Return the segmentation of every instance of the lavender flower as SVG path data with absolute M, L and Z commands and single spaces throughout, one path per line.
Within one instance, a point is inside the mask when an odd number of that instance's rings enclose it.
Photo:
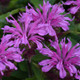
M 36 21 L 40 21 L 37 23 L 41 26 L 37 26 L 36 28 L 41 28 L 39 32 L 38 33 L 38 34 L 43 36 L 47 34 L 49 34 L 51 36 L 55 36 L 56 35 L 55 28 L 58 27 L 59 28 L 60 27 L 65 31 L 69 30 L 69 27 L 68 26 L 70 25 L 68 21 L 72 21 L 69 17 L 65 17 L 66 14 L 62 15 L 60 14 L 63 13 L 65 11 L 62 6 L 63 5 L 54 4 L 56 5 L 51 5 L 48 0 L 47 3 L 43 0 L 43 6 L 40 5 L 40 9 L 37 8 L 35 11 L 34 9 L 30 4 L 28 5 L 32 8 L 30 9 L 29 10 L 26 6 L 26 13 L 24 13 L 20 16 L 22 16 L 21 20 L 20 18 L 19 21 L 24 22 L 24 19 L 22 18 L 24 18 L 26 14 L 31 14 L 32 16 L 33 21 L 35 22 Z M 42 9 L 42 13 L 41 11 Z
M 20 62 L 24 60 L 22 59 L 21 55 L 22 53 L 19 49 L 19 48 L 10 47 L 13 45 L 12 42 L 9 43 L 5 41 L 5 37 L 3 35 L 2 40 L 0 44 L 0 72 L 3 76 L 4 75 L 3 71 L 7 70 L 7 67 L 11 69 L 13 69 L 17 70 L 17 67 L 13 64 L 15 63 L 10 62 L 13 61 Z
M 65 43 L 65 39 L 66 38 L 62 39 L 61 43 L 60 41 L 61 47 L 63 49 L 60 49 L 58 42 L 54 41 L 56 42 L 52 42 L 50 39 L 51 45 L 51 46 L 55 48 L 57 52 L 55 52 L 51 50 L 47 47 L 46 48 L 42 48 L 40 51 L 43 55 L 47 55 L 52 59 L 47 59 L 40 62 L 39 65 L 43 66 L 42 69 L 43 72 L 47 72 L 52 68 L 57 68 L 59 71 L 60 78 L 62 78 L 66 77 L 67 74 L 66 69 L 70 74 L 70 76 L 74 76 L 72 75 L 75 74 L 75 78 L 80 79 L 80 76 L 78 75 L 79 71 L 77 70 L 76 66 L 80 66 L 80 44 L 77 43 L 74 47 L 73 45 L 73 48 L 71 48 L 72 44 L 70 40 L 68 39 L 67 38 L 68 42 L 69 43 Z
M 10 20 L 7 18 L 6 18 L 8 22 L 12 23 L 15 27 L 12 27 L 6 26 L 3 28 L 2 28 L 4 31 L 4 33 L 10 33 L 12 34 L 7 34 L 5 37 L 6 41 L 8 38 L 8 42 L 12 37 L 14 39 L 14 43 L 13 41 L 14 44 L 14 47 L 19 47 L 19 44 L 24 44 L 29 46 L 29 48 L 31 48 L 30 43 L 31 42 L 32 43 L 36 43 L 38 48 L 42 48 L 42 44 L 39 42 L 45 38 L 43 38 L 41 37 L 35 33 L 34 34 L 35 30 L 34 32 L 34 27 L 36 26 L 38 22 L 37 21 L 33 23 L 31 23 L 32 19 L 33 18 L 29 15 L 27 13 L 24 19 L 25 21 L 22 25 L 22 26 L 15 20 L 13 16 L 9 15 L 11 16 L 13 20 L 10 19 Z
M 68 1 L 63 4 L 67 5 L 71 5 L 72 4 L 77 6 L 72 7 L 68 10 L 70 10 L 70 13 L 75 14 L 80 8 L 80 0 L 75 0 L 77 1 Z

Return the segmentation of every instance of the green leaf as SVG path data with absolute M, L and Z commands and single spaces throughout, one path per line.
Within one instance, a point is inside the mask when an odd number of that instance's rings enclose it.
M 43 4 L 43 0 L 30 0 L 30 1 L 35 7 L 39 8 L 39 4 L 43 5 L 41 4 Z
M 43 55 L 40 53 L 38 52 L 40 51 L 35 50 L 36 54 L 36 55 L 32 57 L 32 61 L 36 62 L 36 63 L 40 62 L 40 61 L 48 58 L 48 57 Z
M 80 34 L 80 23 L 75 25 L 77 32 L 79 32 Z
M 29 2 L 29 0 L 10 0 L 10 3 L 8 4 L 8 8 L 6 9 L 10 10 L 23 7 L 27 6 L 27 5 Z M 14 6 L 14 7 L 13 8 L 13 6 Z
M 75 24 L 75 18 L 74 20 L 70 22 L 70 24 L 69 29 L 70 27 L 69 32 L 75 34 L 80 34 L 80 24 Z M 66 16 L 71 18 L 71 14 L 69 14 Z
M 0 19 L 4 19 L 2 18 L 6 19 L 4 18 L 9 17 L 10 14 L 13 15 L 19 12 L 20 11 L 25 11 L 25 9 L 23 8 L 17 8 L 19 9 L 12 10 L 12 11 L 2 15 L 0 15 Z
M 18 64 L 21 71 L 25 71 L 26 73 L 27 69 L 27 62 L 25 61 L 23 61 Z
M 21 80 L 26 78 L 27 76 L 28 78 L 28 74 L 25 72 L 18 70 L 13 72 L 12 71 L 11 77 L 13 77 L 21 79 Z
M 71 24 L 69 32 L 73 34 L 77 34 L 75 35 L 80 34 L 80 24 L 74 24 L 74 22 L 71 22 Z
M 66 36 L 72 41 L 72 46 L 76 45 L 75 44 L 80 42 L 80 38 L 78 34 L 77 36 L 75 33 L 71 33 Z
M 32 63 L 32 69 L 34 73 L 35 77 L 36 75 L 37 80 L 45 80 L 44 76 L 42 72 L 39 68 L 37 64 L 36 63 Z
M 35 76 L 31 78 L 27 78 L 24 80 L 37 80 Z
M 14 8 L 16 6 L 18 5 L 15 5 L 18 0 L 11 0 L 8 6 L 8 8 Z M 14 7 L 13 7 L 13 6 L 14 6 Z
M 69 37 L 70 41 L 71 39 L 72 45 L 73 46 L 78 43 L 77 42 L 74 38 Z
M 13 10 L 10 12 L 6 13 L 2 15 L 0 15 L 0 27 L 2 27 L 6 24 L 8 24 L 5 18 L 8 17 L 9 17 L 10 14 L 13 15 L 19 12 L 20 11 L 25 11 L 25 9 L 23 8 L 20 8 Z

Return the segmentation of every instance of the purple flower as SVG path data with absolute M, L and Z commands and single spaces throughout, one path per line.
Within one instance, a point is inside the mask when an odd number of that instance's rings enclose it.
M 19 48 L 10 47 L 13 45 L 11 42 L 9 43 L 5 41 L 5 37 L 3 35 L 2 40 L 0 44 L 0 72 L 3 76 L 4 75 L 3 71 L 7 70 L 8 68 L 17 70 L 17 67 L 13 64 L 15 63 L 10 62 L 13 61 L 19 62 L 23 61 L 22 57 L 21 56 L 22 52 L 19 50 Z
M 68 21 L 72 21 L 69 17 L 65 17 L 66 13 L 65 15 L 61 15 L 61 13 L 63 13 L 65 11 L 62 6 L 63 5 L 54 4 L 56 5 L 51 5 L 48 0 L 47 3 L 44 1 L 43 2 L 43 6 L 40 5 L 40 9 L 37 8 L 35 11 L 34 9 L 30 4 L 28 5 L 32 8 L 28 9 L 26 6 L 26 13 L 23 13 L 21 16 L 23 17 L 19 19 L 19 21 L 24 22 L 24 19 L 22 18 L 24 18 L 26 14 L 28 14 L 32 15 L 32 18 L 35 23 L 35 21 L 39 21 L 38 24 L 40 25 L 35 28 L 41 28 L 39 32 L 38 33 L 38 34 L 43 36 L 47 34 L 49 34 L 51 36 L 55 36 L 56 35 L 55 28 L 58 27 L 59 28 L 60 27 L 65 31 L 69 30 L 69 27 L 68 26 L 70 25 Z M 36 29 L 35 33 L 37 31 Z M 42 13 L 41 11 L 42 9 Z
M 38 22 L 38 21 L 37 21 L 33 23 L 31 22 L 32 21 L 32 17 L 29 14 L 26 14 L 26 16 L 24 17 L 24 20 L 26 22 L 22 23 L 22 25 L 20 25 L 21 23 L 20 24 L 14 19 L 15 18 L 10 15 L 12 19 L 9 20 L 8 18 L 6 18 L 8 22 L 12 23 L 15 27 L 9 27 L 9 26 L 5 26 L 4 28 L 2 28 L 4 30 L 4 33 L 11 33 L 11 34 L 8 34 L 5 36 L 5 40 L 7 40 L 8 39 L 8 42 L 12 38 L 14 39 L 14 42 L 13 43 L 14 43 L 14 47 L 19 47 L 19 44 L 25 44 L 25 45 L 28 45 L 30 49 L 31 47 L 30 43 L 36 43 L 38 48 L 42 48 L 42 44 L 40 43 L 42 39 L 43 40 L 43 38 L 38 35 L 37 35 L 37 33 L 35 33 L 34 29 L 36 26 Z M 13 20 L 12 19 L 13 19 Z M 38 31 L 38 30 L 37 31 Z
M 43 66 L 42 69 L 43 72 L 47 72 L 52 68 L 57 68 L 59 71 L 60 78 L 62 78 L 66 77 L 67 74 L 66 69 L 70 74 L 70 76 L 74 76 L 72 75 L 75 74 L 75 78 L 80 79 L 80 76 L 78 75 L 79 71 L 77 70 L 76 66 L 80 66 L 80 44 L 77 43 L 74 47 L 73 45 L 73 48 L 71 48 L 72 44 L 70 40 L 68 39 L 67 38 L 68 42 L 69 43 L 65 43 L 65 39 L 66 38 L 62 39 L 61 43 L 60 41 L 61 49 L 60 48 L 58 42 L 54 41 L 56 42 L 52 42 L 50 39 L 51 45 L 51 46 L 55 48 L 57 52 L 55 52 L 51 50 L 47 47 L 46 48 L 42 48 L 40 51 L 43 55 L 47 55 L 52 59 L 47 59 L 40 62 L 39 65 Z
M 70 13 L 75 14 L 80 8 L 80 0 L 75 0 L 77 1 L 68 1 L 63 4 L 67 5 L 71 5 L 72 4 L 77 6 L 72 7 L 68 10 L 70 10 Z

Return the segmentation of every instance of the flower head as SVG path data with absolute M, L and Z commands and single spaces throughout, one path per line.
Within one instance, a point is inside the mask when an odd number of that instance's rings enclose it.
M 77 6 L 72 7 L 68 10 L 70 10 L 70 13 L 75 14 L 80 8 L 80 0 L 75 0 L 77 1 L 68 1 L 63 4 L 67 5 L 71 5 L 72 4 Z
M 23 60 L 21 56 L 22 53 L 19 49 L 19 48 L 10 47 L 13 45 L 12 42 L 9 43 L 5 41 L 5 39 L 3 35 L 2 40 L 0 44 L 0 72 L 3 76 L 4 75 L 3 71 L 7 70 L 7 67 L 11 69 L 13 69 L 17 70 L 17 67 L 14 65 L 15 64 L 11 62 L 13 61 L 18 62 L 24 61 Z
M 61 46 L 61 50 L 58 43 L 59 42 L 54 41 L 56 42 L 52 42 L 50 39 L 51 45 L 51 46 L 55 48 L 57 52 L 55 52 L 51 50 L 47 47 L 46 48 L 42 48 L 40 51 L 43 55 L 47 55 L 52 59 L 47 59 L 40 62 L 40 63 L 38 64 L 43 66 L 42 69 L 43 72 L 48 72 L 51 68 L 55 68 L 54 67 L 58 69 L 59 71 L 60 78 L 62 78 L 66 77 L 67 74 L 66 69 L 70 74 L 70 76 L 74 76 L 72 75 L 75 74 L 75 77 L 78 79 L 80 76 L 78 75 L 79 71 L 77 70 L 76 66 L 80 66 L 80 44 L 77 43 L 74 47 L 73 45 L 73 48 L 71 48 L 72 44 L 70 40 L 68 39 L 67 38 L 68 42 L 69 43 L 65 43 L 65 39 L 66 38 L 62 39 L 61 43 L 60 41 Z
M 58 27 L 59 28 L 60 27 L 65 31 L 69 30 L 68 24 L 69 25 L 70 25 L 68 21 L 67 20 L 71 21 L 72 20 L 68 17 L 65 17 L 65 15 L 61 15 L 61 13 L 63 13 L 65 11 L 62 6 L 63 5 L 54 4 L 56 5 L 51 5 L 48 0 L 46 3 L 44 0 L 43 1 L 43 6 L 40 5 L 40 9 L 37 8 L 35 11 L 34 9 L 30 4 L 28 5 L 32 8 L 28 9 L 26 6 L 26 13 L 21 14 L 23 15 L 21 16 L 24 17 L 20 19 L 21 22 L 24 22 L 23 18 L 25 17 L 26 14 L 28 14 L 32 15 L 33 22 L 38 21 L 40 21 L 37 23 L 41 26 L 37 26 L 36 28 L 41 28 L 41 29 L 38 33 L 39 35 L 43 35 L 43 36 L 47 34 L 49 34 L 51 36 L 55 36 L 56 34 L 55 28 Z M 42 9 L 42 13 L 41 11 Z
M 4 30 L 4 33 L 10 33 L 10 34 L 8 34 L 5 36 L 6 41 L 8 39 L 8 41 L 12 38 L 14 39 L 14 47 L 19 47 L 19 44 L 25 44 L 25 45 L 28 45 L 30 49 L 32 47 L 30 46 L 30 42 L 34 43 L 33 42 L 36 43 L 38 48 L 41 48 L 42 47 L 42 44 L 39 42 L 44 39 L 38 35 L 37 35 L 37 33 L 35 33 L 34 28 L 35 28 L 38 22 L 37 20 L 35 23 L 30 22 L 32 21 L 32 17 L 30 15 L 26 14 L 26 16 L 24 17 L 24 20 L 26 22 L 22 23 L 22 25 L 20 25 L 21 23 L 19 24 L 14 18 L 12 15 L 10 15 L 12 19 L 9 20 L 8 18 L 6 18 L 8 22 L 12 23 L 15 27 L 9 27 L 9 26 L 5 26 L 4 28 L 2 28 Z M 37 32 L 38 32 L 38 29 Z M 12 19 L 13 19 L 13 20 Z

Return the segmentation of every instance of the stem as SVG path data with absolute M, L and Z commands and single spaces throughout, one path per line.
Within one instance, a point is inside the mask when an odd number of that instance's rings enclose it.
M 31 77 L 32 77 L 32 72 L 31 65 L 29 61 L 30 60 L 27 60 L 28 70 L 28 76 Z

